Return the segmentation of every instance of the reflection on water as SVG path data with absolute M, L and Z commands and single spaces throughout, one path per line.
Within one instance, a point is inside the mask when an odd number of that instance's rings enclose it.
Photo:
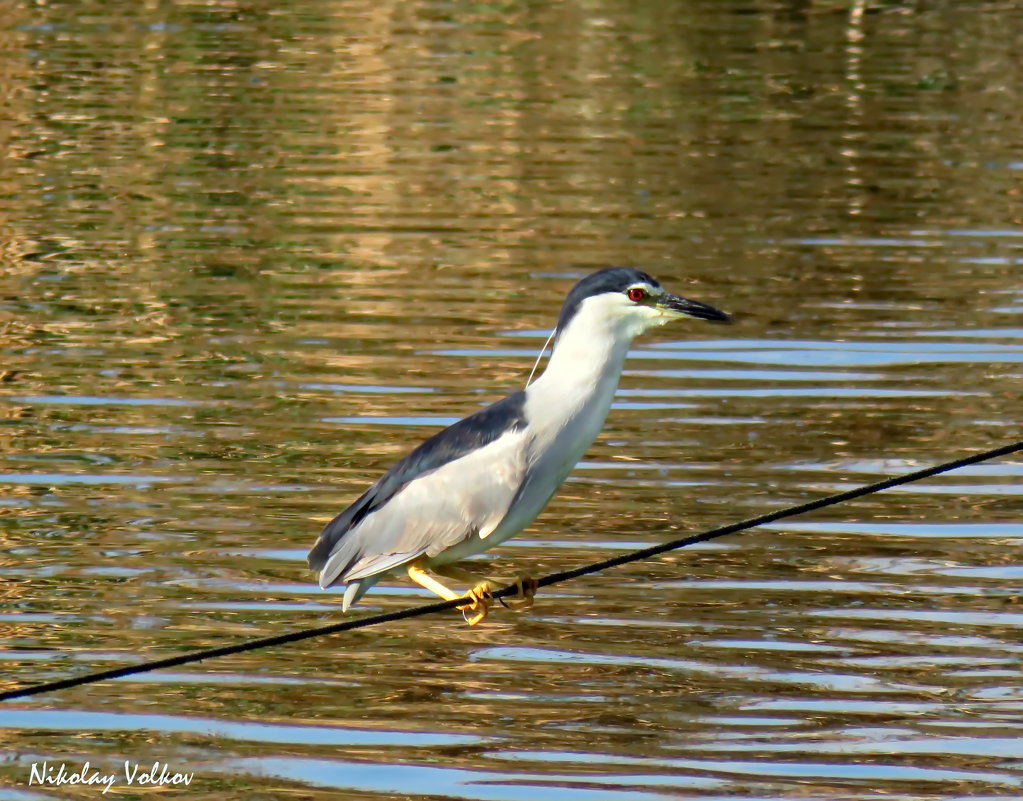
M 314 1 L 271 8 L 233 4 L 8 5 L 0 35 L 0 354 L 0 672 L 7 687 L 318 625 L 339 618 L 339 592 L 317 590 L 303 560 L 318 528 L 419 439 L 523 383 L 571 281 L 593 267 L 630 262 L 672 287 L 737 314 L 729 330 L 670 327 L 637 343 L 604 435 L 534 527 L 490 555 L 496 574 L 560 570 L 1003 443 L 1019 435 L 1023 213 L 1019 199 L 1020 13 L 1009 5 L 748 3 L 416 4 Z M 498 611 L 472 631 L 454 614 L 309 641 L 54 694 L 0 707 L 0 798 L 93 797 L 87 787 L 29 788 L 30 764 L 160 760 L 197 774 L 190 791 L 220 798 L 652 799 L 656 798 L 1011 799 L 1023 794 L 1020 463 L 1002 460 L 549 589 L 526 614 Z M 396 580 L 374 589 L 357 612 L 397 609 L 428 600 L 421 589 Z

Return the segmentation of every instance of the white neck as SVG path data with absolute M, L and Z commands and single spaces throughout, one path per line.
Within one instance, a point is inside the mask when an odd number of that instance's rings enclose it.
M 573 321 L 567 330 L 560 333 L 545 370 L 535 383 L 571 391 L 575 385 L 594 385 L 609 377 L 616 385 L 631 342 L 631 338 L 616 336 L 606 329 L 597 329 L 584 325 L 585 320 Z
M 608 318 L 597 303 L 580 310 L 559 335 L 549 362 L 543 373 L 528 389 L 529 404 L 536 414 L 529 414 L 531 423 L 554 434 L 568 427 L 571 431 L 564 431 L 571 443 L 571 450 L 588 447 L 602 425 L 615 394 L 623 365 L 635 332 L 625 325 L 608 324 Z

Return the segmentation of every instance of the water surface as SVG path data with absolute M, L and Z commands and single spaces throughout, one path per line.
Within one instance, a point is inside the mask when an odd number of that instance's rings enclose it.
M 593 268 L 628 262 L 657 275 L 669 288 L 734 312 L 736 326 L 675 325 L 637 342 L 604 434 L 535 525 L 491 555 L 495 573 L 557 571 L 1018 439 L 1023 356 L 1023 206 L 1019 200 L 1022 14 L 1011 5 L 768 2 L 491 4 L 312 2 L 282 5 L 191 3 L 6 5 L 0 54 L 0 631 L 0 675 L 6 688 L 337 621 L 340 594 L 317 590 L 303 560 L 320 527 L 421 438 L 522 384 L 572 282 Z M 195 779 L 167 792 L 190 798 L 725 799 L 1015 799 L 1023 793 L 1022 465 L 1010 458 L 549 589 L 526 614 L 499 610 L 473 630 L 452 613 L 7 703 L 0 710 L 0 799 L 93 798 L 94 788 L 28 786 L 32 764 L 166 763 Z M 420 589 L 398 581 L 378 586 L 353 613 L 399 609 L 428 600 Z

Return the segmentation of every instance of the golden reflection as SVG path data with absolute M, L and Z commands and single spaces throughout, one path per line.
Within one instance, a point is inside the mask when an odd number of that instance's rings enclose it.
M 574 273 L 613 263 L 634 263 L 740 313 L 740 324 L 722 336 L 665 334 L 639 348 L 603 438 L 535 527 L 497 554 L 498 569 L 563 569 L 814 497 L 840 485 L 1011 437 L 1019 417 L 1020 74 L 1017 18 L 1007 6 L 781 3 L 327 3 L 4 4 L 0 54 L 0 626 L 5 687 L 335 621 L 339 597 L 316 590 L 302 558 L 317 525 L 434 427 L 522 383 L 541 340 Z M 517 798 L 526 784 L 595 800 L 645 794 L 809 796 L 1003 796 L 1016 786 L 1019 615 L 1019 464 L 1009 462 L 815 516 L 812 528 L 760 531 L 556 588 L 521 616 L 497 610 L 471 630 L 456 613 L 65 692 L 12 709 L 31 718 L 0 722 L 2 784 L 24 792 L 30 759 L 188 759 L 214 796 L 398 797 L 486 792 Z M 404 608 L 426 597 L 398 581 L 374 595 L 368 610 Z M 245 757 L 295 773 L 267 775 L 239 765 Z

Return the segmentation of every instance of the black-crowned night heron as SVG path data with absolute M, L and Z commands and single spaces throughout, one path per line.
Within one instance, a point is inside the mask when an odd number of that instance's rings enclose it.
M 598 271 L 579 281 L 570 291 L 560 312 L 548 367 L 536 381 L 430 437 L 392 467 L 378 481 L 326 526 L 307 556 L 310 567 L 319 572 L 319 585 L 324 588 L 344 582 L 343 611 L 347 609 L 388 573 L 404 567 L 410 579 L 448 601 L 464 597 L 463 614 L 472 626 L 486 617 L 493 585 L 457 566 L 456 562 L 489 549 L 523 530 L 539 514 L 600 431 L 614 396 L 632 339 L 649 329 L 683 317 L 727 323 L 728 315 L 708 305 L 669 294 L 648 273 L 619 266 Z M 461 596 L 424 571 L 475 583 L 471 590 Z M 520 579 L 521 607 L 531 604 L 535 581 Z

